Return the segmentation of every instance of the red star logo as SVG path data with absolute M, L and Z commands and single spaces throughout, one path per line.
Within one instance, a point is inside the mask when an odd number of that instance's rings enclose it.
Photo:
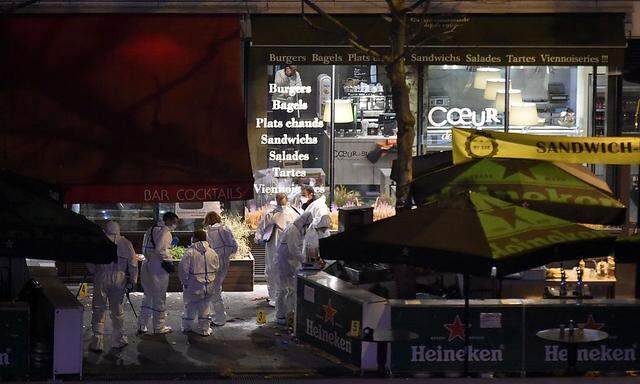
M 331 304 L 331 300 L 329 300 L 327 304 L 328 305 L 323 305 L 324 313 L 324 322 L 334 321 L 334 318 L 337 312 L 337 310 L 332 307 Z
M 595 317 L 591 314 L 590 314 L 587 319 L 588 320 L 584 323 L 579 323 L 578 325 L 583 327 L 585 329 L 599 330 L 603 328 L 605 325 L 605 323 L 597 323 L 594 318 Z
M 465 324 L 461 322 L 460 318 L 457 314 L 452 324 L 445 324 L 444 326 L 449 332 L 448 341 L 450 342 L 458 338 L 463 341 L 465 337 Z

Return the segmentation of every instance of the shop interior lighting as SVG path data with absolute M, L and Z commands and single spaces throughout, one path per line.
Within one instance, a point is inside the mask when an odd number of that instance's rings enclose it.
M 474 83 L 473 87 L 476 89 L 485 89 L 486 87 L 487 80 L 497 78 L 500 76 L 500 68 L 481 67 L 476 70 L 474 79 Z
M 496 100 L 498 90 L 504 90 L 505 86 L 505 79 L 489 79 L 486 81 L 486 85 L 484 93 L 484 100 Z
M 536 103 L 524 102 L 519 103 L 512 103 L 510 108 L 509 115 L 509 124 L 516 126 L 536 126 L 539 122 L 539 118 L 537 112 L 537 108 Z
M 336 108 L 335 113 L 335 118 L 334 123 L 350 123 L 354 121 L 353 111 L 352 104 L 351 100 L 347 99 L 339 99 L 333 101 Z M 323 122 L 331 122 L 331 111 L 330 102 L 325 102 L 324 105 Z
M 505 89 L 501 89 L 496 91 L 495 107 L 498 112 L 505 112 Z M 511 107 L 515 103 L 521 103 L 523 102 L 522 98 L 522 94 L 521 90 L 511 89 L 509 92 L 509 103 Z

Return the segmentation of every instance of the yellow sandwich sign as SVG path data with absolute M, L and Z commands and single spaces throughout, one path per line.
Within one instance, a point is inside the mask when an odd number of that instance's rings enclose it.
M 640 163 L 640 137 L 578 137 L 535 135 L 497 132 L 481 130 L 458 128 L 453 128 L 453 162 L 457 164 L 485 157 L 531 159 L 547 161 L 557 161 L 569 163 L 635 164 Z

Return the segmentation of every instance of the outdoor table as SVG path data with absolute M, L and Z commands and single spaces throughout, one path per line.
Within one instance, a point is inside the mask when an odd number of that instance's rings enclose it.
M 569 328 L 565 328 L 563 333 L 560 328 L 541 330 L 535 334 L 536 336 L 544 340 L 558 343 L 566 345 L 568 354 L 567 356 L 568 370 L 571 372 L 575 371 L 577 360 L 577 350 L 579 345 L 590 343 L 599 342 L 607 339 L 609 336 L 606 332 L 598 330 L 574 328 L 574 332 L 570 333 Z
M 388 355 L 387 351 L 388 347 L 388 343 L 395 342 L 407 342 L 418 339 L 419 336 L 416 333 L 404 330 L 375 330 L 372 337 L 363 335 L 357 336 L 350 336 L 351 339 L 358 341 L 376 343 L 377 345 L 377 364 L 379 376 L 386 377 L 389 373 L 386 368 L 388 361 Z

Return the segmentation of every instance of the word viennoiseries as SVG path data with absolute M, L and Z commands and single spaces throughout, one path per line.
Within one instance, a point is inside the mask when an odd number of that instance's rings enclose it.
M 455 164 L 467 162 L 472 160 L 486 157 L 531 159 L 547 161 L 557 161 L 580 164 L 584 163 L 611 164 L 640 164 L 640 137 L 576 137 L 507 133 L 482 130 L 459 128 L 453 128 L 453 160 Z

